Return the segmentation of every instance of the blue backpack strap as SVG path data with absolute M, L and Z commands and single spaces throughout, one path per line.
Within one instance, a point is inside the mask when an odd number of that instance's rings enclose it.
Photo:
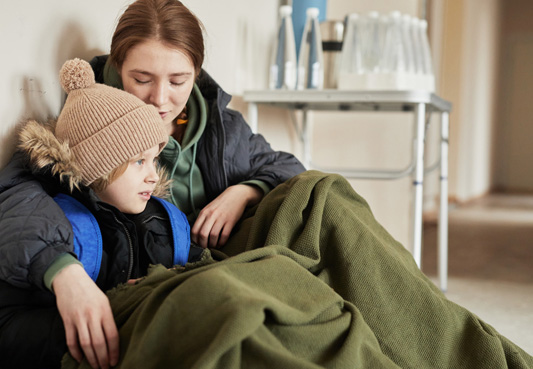
M 156 197 L 152 197 L 161 203 L 169 215 L 172 231 L 174 247 L 174 264 L 183 265 L 187 264 L 190 248 L 190 226 L 186 217 L 185 214 L 174 205 L 167 201 Z
M 74 252 L 77 256 L 79 261 L 83 264 L 85 270 L 94 282 L 97 279 L 101 264 L 103 244 L 100 228 L 93 214 L 81 203 L 71 196 L 60 193 L 53 198 L 62 209 L 72 226 L 74 237 Z

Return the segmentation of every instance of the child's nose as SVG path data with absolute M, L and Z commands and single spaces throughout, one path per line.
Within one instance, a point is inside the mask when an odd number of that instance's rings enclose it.
M 147 179 L 148 182 L 155 183 L 159 181 L 159 177 L 157 169 L 158 168 L 154 165 L 152 165 L 146 179 Z

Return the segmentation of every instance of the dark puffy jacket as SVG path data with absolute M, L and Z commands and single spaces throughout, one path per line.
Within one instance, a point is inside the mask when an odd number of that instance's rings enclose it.
M 62 196 L 61 201 L 71 209 L 74 204 L 75 211 L 66 210 L 73 214 L 72 223 L 75 229 L 82 229 L 75 244 L 81 251 L 78 256 L 89 274 L 100 288 L 105 291 L 129 280 L 139 278 L 146 275 L 149 264 L 161 264 L 169 268 L 177 264 L 184 265 L 188 259 L 190 244 L 190 229 L 185 215 L 174 206 L 167 202 L 165 207 L 163 200 L 154 198 L 149 200 L 145 209 L 141 214 L 129 215 L 124 214 L 114 207 L 101 201 L 95 196 L 93 191 L 86 188 L 82 191 L 77 191 L 71 196 Z M 85 208 L 97 223 L 98 231 L 89 223 L 86 215 L 78 210 L 80 206 Z M 85 219 L 80 221 L 74 219 Z
M 272 188 L 305 170 L 302 164 L 292 154 L 280 151 L 274 151 L 261 134 L 253 134 L 250 127 L 240 113 L 227 107 L 231 98 L 209 75 L 206 71 L 202 70 L 196 82 L 207 104 L 209 115 L 205 130 L 198 142 L 198 149 L 196 161 L 201 171 L 208 200 L 212 200 L 222 193 L 227 187 L 249 180 L 260 180 L 268 184 Z M 93 58 L 90 63 L 94 70 L 97 82 L 103 83 L 103 71 L 108 56 L 104 55 Z

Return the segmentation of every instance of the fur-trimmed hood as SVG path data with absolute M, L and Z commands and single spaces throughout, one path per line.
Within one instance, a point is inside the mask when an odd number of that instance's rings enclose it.
M 55 120 L 44 123 L 40 123 L 34 120 L 29 120 L 21 129 L 19 136 L 18 148 L 26 154 L 31 171 L 35 174 L 50 173 L 48 174 L 59 179 L 60 183 L 68 187 L 71 193 L 75 189 L 79 189 L 82 185 L 82 175 L 74 154 L 70 148 L 67 142 L 60 142 L 54 133 L 56 121 Z M 154 196 L 165 198 L 168 194 L 170 183 L 164 170 L 161 167 L 158 172 L 159 180 L 154 191 Z

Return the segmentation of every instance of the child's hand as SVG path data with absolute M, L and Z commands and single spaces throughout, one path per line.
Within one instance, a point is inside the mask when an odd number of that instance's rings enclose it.
M 119 357 L 119 340 L 118 331 L 112 313 L 108 298 L 96 285 L 81 266 L 77 264 L 72 264 L 62 269 L 54 279 L 52 284 L 56 297 L 58 309 L 63 320 L 66 333 L 66 339 L 70 354 L 80 363 L 84 354 L 92 368 L 108 368 L 117 364 Z

